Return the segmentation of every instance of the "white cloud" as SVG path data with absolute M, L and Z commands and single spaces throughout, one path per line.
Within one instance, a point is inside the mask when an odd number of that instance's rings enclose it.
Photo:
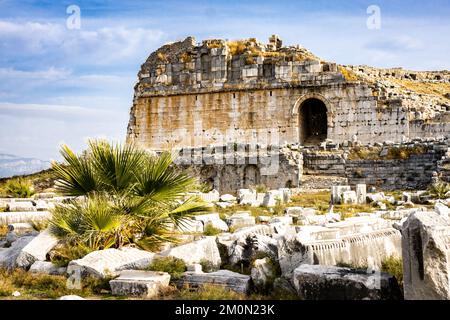
M 139 56 L 147 49 L 159 43 L 165 34 L 160 30 L 141 28 L 129 28 L 122 26 L 104 27 L 88 29 L 70 30 L 62 23 L 20 22 L 15 22 L 0 20 L 0 41 L 2 49 L 20 56 L 33 55 L 47 55 L 64 60 L 69 64 L 80 62 L 87 64 L 105 65 Z
M 34 80 L 39 79 L 49 81 L 59 80 L 68 78 L 72 73 L 71 71 L 66 69 L 60 68 L 51 67 L 44 70 L 32 71 L 28 71 L 18 70 L 14 68 L 0 68 L 0 79 L 3 79 L 3 81 L 14 78 L 19 80 Z
M 116 119 L 123 115 L 122 113 L 114 110 L 97 108 L 88 108 L 79 106 L 63 105 L 37 104 L 24 104 L 0 102 L 0 116 L 4 116 L 22 119 L 25 118 L 32 118 L 34 119 L 39 118 L 67 121 L 80 121 L 89 122 L 96 121 L 101 119 L 106 120 Z

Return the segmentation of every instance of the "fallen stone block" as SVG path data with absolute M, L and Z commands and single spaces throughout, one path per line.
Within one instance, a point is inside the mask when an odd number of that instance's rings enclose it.
M 31 266 L 29 270 L 30 273 L 38 273 L 52 275 L 62 275 L 66 274 L 68 268 L 64 267 L 59 267 L 51 262 L 47 261 L 35 261 Z
M 151 263 L 155 255 L 156 254 L 134 248 L 125 247 L 120 249 L 108 249 L 92 252 L 81 259 L 71 261 L 68 266 L 67 271 L 72 281 L 76 281 L 82 278 L 89 276 L 100 278 L 104 278 L 110 276 L 114 276 L 118 275 L 120 271 L 128 269 L 144 269 Z
M 216 206 L 221 208 L 223 209 L 234 206 L 234 204 L 229 202 L 216 202 L 215 204 Z
M 206 202 L 217 202 L 219 201 L 220 195 L 218 191 L 216 190 L 212 190 L 211 192 L 207 193 L 201 193 L 197 196 L 201 197 L 199 198 Z
M 240 228 L 254 226 L 256 223 L 255 217 L 251 216 L 249 212 L 237 212 L 227 219 L 227 225 L 228 223 L 229 228 L 238 229 Z
M 42 222 L 47 221 L 50 217 L 51 219 L 51 213 L 47 211 L 43 211 L 41 212 L 0 212 L 0 225 L 7 225 L 15 223 L 19 223 L 28 222 L 28 223 L 35 222 Z
M 22 212 L 37 211 L 37 210 L 32 201 L 13 201 L 7 204 L 7 211 L 12 212 Z
M 381 192 L 379 193 L 367 194 L 367 198 L 368 202 L 373 202 L 377 203 L 386 200 L 385 194 Z
M 450 208 L 443 204 L 439 202 L 436 202 L 434 208 L 436 212 L 437 213 L 441 216 L 447 218 L 449 218 L 450 212 Z
M 120 272 L 120 276 L 118 278 L 114 279 L 109 282 L 111 289 L 113 295 L 122 296 L 143 296 L 149 298 L 157 296 L 161 289 L 168 287 L 170 280 L 170 275 L 165 272 L 144 271 L 132 270 L 125 270 Z
M 17 267 L 16 261 L 23 248 L 30 242 L 34 239 L 34 236 L 23 236 L 14 241 L 11 246 L 5 250 L 0 251 L 0 267 L 7 269 L 13 269 Z
M 358 201 L 356 192 L 354 191 L 344 191 L 342 195 L 342 203 L 345 204 L 357 204 Z
M 49 202 L 42 200 L 37 200 L 36 203 L 36 210 L 39 211 L 47 211 L 54 208 L 54 203 Z
M 200 263 L 206 261 L 211 263 L 215 267 L 219 267 L 221 264 L 221 259 L 219 251 L 217 246 L 215 237 L 204 237 L 206 238 L 196 241 L 175 247 L 162 252 L 161 253 L 162 256 L 170 256 L 181 259 L 187 264 Z
M 281 192 L 278 190 L 272 190 L 266 193 L 265 193 L 262 205 L 266 207 L 274 207 L 278 204 L 283 202 L 284 197 L 283 192 Z
M 329 266 L 303 264 L 294 270 L 293 278 L 293 282 L 298 294 L 301 299 L 310 300 L 402 300 L 402 296 L 401 291 L 396 279 L 392 276 L 386 273 L 377 272 L 373 273 L 368 273 L 362 270 L 358 270 Z
M 223 287 L 236 292 L 241 293 L 248 293 L 250 288 L 250 276 L 237 273 L 227 270 L 218 270 L 220 271 L 209 273 L 201 273 L 185 272 L 182 278 L 180 279 L 179 284 L 181 287 L 185 285 L 195 288 L 200 287 L 207 284 L 217 286 Z
M 218 213 L 213 213 L 211 214 L 207 214 L 194 216 L 193 219 L 203 222 L 204 226 L 210 225 L 215 228 L 220 230 L 226 232 L 229 230 L 228 226 L 225 221 L 221 220 Z
M 241 189 L 239 190 L 238 191 L 238 197 L 237 197 L 239 204 L 244 205 L 253 205 L 256 201 L 257 196 L 256 191 L 248 189 Z
M 403 225 L 402 234 L 403 267 L 404 279 L 404 289 L 405 299 L 410 300 L 450 300 L 450 219 L 435 212 L 415 212 L 409 216 Z
M 222 202 L 234 202 L 238 199 L 234 196 L 229 194 L 223 194 L 225 195 L 221 195 L 219 199 Z
M 342 197 L 344 192 L 349 191 L 351 191 L 351 187 L 349 186 L 332 186 L 331 191 L 331 203 L 334 204 L 340 204 L 342 201 Z
M 33 226 L 29 223 L 14 223 L 8 225 L 8 232 L 13 232 L 17 235 L 19 236 L 27 234 L 36 232 L 36 231 Z
M 358 184 L 357 183 L 356 188 L 357 204 L 365 204 L 367 200 L 366 198 L 367 196 L 367 188 L 366 184 Z
M 59 240 L 52 235 L 50 233 L 47 229 L 37 236 L 24 247 L 18 257 L 16 262 L 18 267 L 28 269 L 34 262 L 39 261 L 45 261 L 47 253 L 57 245 Z

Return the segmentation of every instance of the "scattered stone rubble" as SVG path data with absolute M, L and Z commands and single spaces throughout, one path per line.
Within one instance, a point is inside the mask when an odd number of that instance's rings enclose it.
M 286 207 L 284 215 L 255 217 L 249 212 L 236 211 L 223 221 L 217 213 L 210 213 L 194 216 L 186 228 L 175 230 L 189 242 L 154 253 L 130 247 L 95 251 L 78 260 L 71 261 L 67 268 L 61 268 L 49 261 L 48 252 L 59 243 L 46 230 L 39 232 L 32 227 L 37 214 L 46 214 L 38 211 L 20 212 L 5 212 L 10 215 L 17 214 L 21 223 L 11 218 L 1 220 L 9 223 L 6 239 L 0 241 L 0 267 L 11 269 L 21 267 L 30 272 L 52 275 L 68 275 L 68 288 L 78 288 L 80 279 L 90 276 L 104 278 L 113 277 L 109 284 L 114 295 L 138 296 L 152 298 L 170 284 L 170 275 L 163 273 L 143 271 L 157 257 L 172 256 L 183 260 L 188 266 L 187 270 L 179 280 L 171 280 L 178 285 L 194 288 L 207 284 L 219 286 L 241 293 L 248 293 L 254 290 L 280 290 L 288 294 L 295 294 L 304 299 L 402 299 L 396 279 L 389 275 L 379 272 L 382 261 L 389 257 L 404 258 L 404 299 L 450 299 L 448 248 L 450 229 L 448 201 L 425 198 L 423 192 L 404 193 L 400 202 L 380 192 L 368 193 L 365 185 L 357 185 L 353 204 L 368 202 L 397 204 L 397 210 L 381 210 L 371 213 L 360 213 L 356 216 L 342 220 L 332 211 L 332 206 L 327 214 L 319 214 L 316 208 Z M 253 190 L 239 190 L 236 200 L 229 195 L 204 196 L 212 201 L 228 200 L 234 205 L 255 199 Z M 353 190 L 348 186 L 334 186 L 330 203 L 344 203 L 345 193 Z M 200 235 L 208 224 L 221 231 L 219 235 L 206 237 Z M 292 190 L 278 190 L 262 196 L 277 194 L 288 204 Z M 418 203 L 427 203 L 434 205 L 434 212 L 429 212 Z M 343 264 L 362 267 L 358 269 L 336 267 Z M 243 274 L 223 269 L 225 266 L 247 273 Z M 413 204 L 412 208 L 402 207 L 406 203 Z

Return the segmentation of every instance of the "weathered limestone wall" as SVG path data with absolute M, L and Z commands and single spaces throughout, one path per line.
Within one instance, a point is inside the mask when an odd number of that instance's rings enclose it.
M 409 155 L 406 159 L 391 159 L 381 156 L 377 159 L 351 159 L 347 156 L 351 153 L 351 148 L 346 150 L 342 149 L 338 151 L 329 152 L 317 151 L 305 151 L 303 154 L 304 170 L 304 175 L 321 175 L 338 176 L 347 177 L 349 185 L 365 184 L 387 190 L 402 189 L 419 189 L 425 187 L 432 182 L 433 172 L 438 172 L 445 179 L 447 179 L 447 171 L 450 167 L 445 157 L 448 152 L 448 141 L 444 140 L 440 142 L 398 144 L 396 147 L 406 147 L 406 146 L 424 151 Z M 386 151 L 394 146 L 386 147 Z
M 299 122 L 299 111 L 303 102 L 310 98 L 317 98 L 324 102 L 327 108 L 328 133 L 327 138 L 339 143 L 350 140 L 355 134 L 362 143 L 387 140 L 399 142 L 403 135 L 408 135 L 408 123 L 405 112 L 401 106 L 393 105 L 388 108 L 379 108 L 369 88 L 363 85 L 334 84 L 317 87 L 306 87 L 265 90 L 251 90 L 197 94 L 150 97 L 137 99 L 132 111 L 133 128 L 129 138 L 136 137 L 136 142 L 143 147 L 155 149 L 165 149 L 177 146 L 196 147 L 211 145 L 221 145 L 225 142 L 237 142 L 241 143 L 264 140 L 265 135 L 269 138 L 269 144 L 299 143 L 299 132 L 303 124 Z
M 436 154 L 424 154 L 422 155 L 412 155 L 408 160 L 360 160 L 350 161 L 346 163 L 345 175 L 348 179 L 349 184 L 354 185 L 362 183 L 369 185 L 378 187 L 385 190 L 414 189 L 422 189 L 427 187 L 432 181 L 433 172 L 437 171 L 437 161 L 441 158 Z
M 234 193 L 239 189 L 254 187 L 258 185 L 264 185 L 270 189 L 274 189 L 287 187 L 294 188 L 299 186 L 303 170 L 302 154 L 298 152 L 284 152 L 283 150 L 261 151 L 249 151 L 248 146 L 238 145 L 238 151 L 227 151 L 224 147 L 207 150 L 206 148 L 190 149 L 189 148 L 183 149 L 181 154 L 176 160 L 177 165 L 189 171 L 199 178 L 201 182 L 206 183 L 221 193 Z

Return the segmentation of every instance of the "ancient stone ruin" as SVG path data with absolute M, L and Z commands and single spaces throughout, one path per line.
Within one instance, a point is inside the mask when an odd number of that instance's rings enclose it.
M 450 133 L 450 72 L 418 72 L 399 69 L 378 69 L 365 66 L 345 66 L 322 60 L 301 46 L 283 46 L 280 37 L 273 35 L 266 44 L 253 39 L 236 41 L 208 40 L 198 43 L 191 36 L 182 41 L 165 45 L 151 54 L 139 72 L 128 126 L 127 141 L 152 150 L 182 150 L 180 163 L 194 171 L 221 192 L 229 192 L 252 185 L 265 184 L 272 188 L 301 186 L 303 174 L 342 176 L 350 180 L 352 184 L 364 183 L 390 189 L 398 182 L 413 189 L 430 182 L 433 172 L 440 171 L 439 161 L 448 161 L 448 137 Z M 377 156 L 365 158 L 358 148 L 371 145 Z M 440 174 L 448 176 L 448 170 L 444 168 Z M 417 174 L 416 167 L 421 167 L 425 170 Z M 279 166 L 273 171 L 274 161 Z
M 207 40 L 198 45 L 193 38 L 166 45 L 151 54 L 140 70 L 128 128 L 127 142 L 156 153 L 171 149 L 177 157 L 174 165 L 167 160 L 167 167 L 176 171 L 182 168 L 205 184 L 192 185 L 175 199 L 177 204 L 201 203 L 202 209 L 178 221 L 159 218 L 168 237 L 146 247 L 142 230 L 125 232 L 133 235 L 133 242 L 110 241 L 110 247 L 99 247 L 61 260 L 62 239 L 56 237 L 47 221 L 55 218 L 55 206 L 68 208 L 78 201 L 89 201 L 89 195 L 66 197 L 48 190 L 28 198 L 0 197 L 0 266 L 0 270 L 28 272 L 36 276 L 56 276 L 65 280 L 68 294 L 58 298 L 64 300 L 83 299 L 70 293 L 79 292 L 81 283 L 94 280 L 107 284 L 106 295 L 158 299 L 167 294 L 192 294 L 203 289 L 248 299 L 255 293 L 275 299 L 293 298 L 311 300 L 355 300 L 450 299 L 450 183 L 450 163 L 449 72 L 416 72 L 399 69 L 382 70 L 363 66 L 343 66 L 324 61 L 299 46 L 284 47 L 278 36 L 272 36 L 267 45 L 252 39 L 239 41 Z M 122 215 L 129 209 L 120 194 L 114 193 L 112 199 L 120 200 L 120 206 L 112 209 Z M 151 214 L 178 215 L 180 211 L 158 207 L 151 207 Z M 136 192 L 137 181 L 131 180 L 126 196 Z M 149 160 L 143 163 L 133 174 L 153 166 Z M 141 204 L 155 196 L 150 193 L 134 201 Z M 161 181 L 152 176 L 146 182 L 151 184 Z M 76 208 L 77 219 L 84 213 Z

